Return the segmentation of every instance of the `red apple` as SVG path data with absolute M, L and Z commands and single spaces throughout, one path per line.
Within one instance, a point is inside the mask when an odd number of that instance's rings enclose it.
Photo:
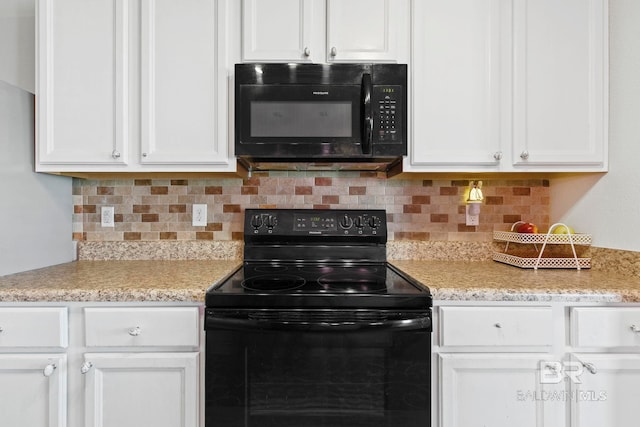
M 525 223 L 519 224 L 515 230 L 519 233 L 536 233 L 538 232 L 538 228 L 535 224 L 527 222 Z

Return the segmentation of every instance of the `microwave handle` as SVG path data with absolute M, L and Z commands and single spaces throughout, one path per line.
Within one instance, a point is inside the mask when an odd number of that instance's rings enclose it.
M 371 75 L 368 73 L 364 73 L 362 80 L 362 98 L 363 120 L 362 150 L 362 154 L 372 154 L 372 142 L 374 122 L 372 112 L 371 98 L 372 92 L 372 86 Z

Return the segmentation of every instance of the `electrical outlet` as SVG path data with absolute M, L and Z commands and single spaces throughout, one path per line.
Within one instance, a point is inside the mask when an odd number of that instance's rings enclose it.
M 114 227 L 114 207 L 110 206 L 104 206 L 102 207 L 101 208 L 101 226 L 104 227 Z
M 470 213 L 471 205 L 466 205 L 466 225 L 469 226 L 478 226 L 479 224 L 479 215 L 474 215 Z
M 207 226 L 207 204 L 194 204 L 192 211 L 192 226 Z

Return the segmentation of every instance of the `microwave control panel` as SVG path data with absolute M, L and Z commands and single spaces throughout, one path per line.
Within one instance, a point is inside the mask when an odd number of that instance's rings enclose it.
M 402 86 L 396 85 L 386 85 L 382 86 L 374 85 L 372 97 L 372 106 L 374 118 L 374 141 L 384 143 L 403 142 L 402 127 L 401 125 L 404 112 L 402 106 L 404 105 L 402 97 L 403 93 Z

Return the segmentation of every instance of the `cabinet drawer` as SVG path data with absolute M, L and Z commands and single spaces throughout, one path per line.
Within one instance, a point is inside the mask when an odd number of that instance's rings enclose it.
M 440 346 L 552 346 L 552 312 L 550 307 L 440 307 Z
M 582 307 L 571 309 L 571 344 L 576 347 L 640 347 L 640 308 L 602 307 Z
M 87 347 L 139 347 L 143 346 L 180 347 L 197 347 L 199 343 L 200 328 L 199 321 L 199 312 L 197 307 L 111 308 L 95 308 L 85 308 L 85 341 Z
M 19 347 L 48 347 L 63 348 L 67 347 L 68 337 L 67 309 L 63 307 L 24 307 L 10 308 L 0 308 L 0 348 Z

